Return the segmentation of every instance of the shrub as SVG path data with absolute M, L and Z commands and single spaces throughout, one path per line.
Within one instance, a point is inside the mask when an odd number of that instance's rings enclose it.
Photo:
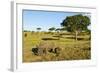
M 24 36 L 27 37 L 27 33 L 25 33 Z

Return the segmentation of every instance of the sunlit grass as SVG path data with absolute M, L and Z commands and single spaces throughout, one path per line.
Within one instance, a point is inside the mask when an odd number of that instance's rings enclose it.
M 88 41 L 89 35 L 79 36 L 77 37 L 82 38 L 86 38 L 86 40 L 82 39 L 84 40 L 81 40 L 75 41 L 75 39 L 70 39 L 65 37 L 74 37 L 71 35 L 65 35 L 60 38 L 61 39 L 55 40 L 46 40 L 46 41 L 47 42 L 51 42 L 51 41 L 55 43 L 62 48 L 61 52 L 59 56 L 57 56 L 53 53 L 49 53 L 43 56 L 38 56 L 33 54 L 31 50 L 33 49 L 31 48 L 37 45 L 41 42 L 45 41 L 45 40 L 42 40 L 42 38 L 50 37 L 51 38 L 57 38 L 59 37 L 54 37 L 52 36 L 56 34 L 54 32 L 53 34 L 49 33 L 47 34 L 43 32 L 33 32 L 35 33 L 30 32 L 24 32 L 23 35 L 23 62 L 31 62 L 46 61 L 52 61 L 67 60 L 78 60 L 91 59 L 91 48 L 90 50 L 91 46 L 90 43 L 91 43 L 89 39 Z M 27 35 L 25 38 L 24 34 L 26 33 Z

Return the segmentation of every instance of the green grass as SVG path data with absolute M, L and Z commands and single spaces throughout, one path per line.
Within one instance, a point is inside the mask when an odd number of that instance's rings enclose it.
M 78 38 L 84 38 L 84 39 L 76 41 L 74 40 L 76 39 L 71 39 L 66 37 L 72 37 L 74 36 L 70 34 L 66 35 L 62 35 L 62 37 L 58 40 L 47 40 L 45 41 L 48 42 L 53 42 L 57 45 L 61 47 L 62 49 L 59 56 L 57 56 L 53 53 L 49 53 L 45 55 L 41 56 L 34 55 L 31 50 L 33 49 L 31 48 L 37 45 L 41 42 L 44 42 L 45 40 L 42 40 L 42 38 L 56 38 L 56 39 L 59 37 L 52 37 L 55 36 L 57 33 L 50 34 L 52 33 L 37 32 L 31 33 L 32 32 L 23 32 L 23 62 L 32 62 L 47 61 L 54 61 L 69 60 L 78 60 L 91 59 L 91 48 L 90 50 L 91 46 L 90 43 L 91 43 L 89 39 L 89 35 L 90 37 L 89 33 L 88 35 L 78 36 Z M 25 33 L 27 34 L 26 38 L 25 35 L 24 37 Z

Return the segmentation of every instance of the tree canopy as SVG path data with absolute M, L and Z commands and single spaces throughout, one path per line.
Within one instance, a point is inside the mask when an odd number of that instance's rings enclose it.
M 47 30 L 52 31 L 53 31 L 57 28 L 54 27 L 52 27 Z
M 88 29 L 87 26 L 89 26 L 90 23 L 91 25 L 90 18 L 88 16 L 84 16 L 80 14 L 79 15 L 69 16 L 64 19 L 61 24 L 61 26 L 65 27 L 66 29 L 66 31 L 73 32 L 75 32 L 76 36 L 75 35 L 76 39 L 77 41 L 77 37 L 78 33 L 84 31 Z
M 42 29 L 39 27 L 35 29 L 40 30 Z
M 91 25 L 90 18 L 89 17 L 81 15 L 81 14 L 77 15 L 71 16 L 65 18 L 61 24 L 62 26 L 66 27 L 66 30 L 72 32 L 78 31 L 87 30 L 87 25 L 88 27 L 90 23 Z

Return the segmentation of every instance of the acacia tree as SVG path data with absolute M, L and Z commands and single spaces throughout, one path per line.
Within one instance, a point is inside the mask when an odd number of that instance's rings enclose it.
M 89 26 L 90 22 L 90 18 L 86 16 L 84 16 L 80 14 L 78 15 L 70 16 L 65 18 L 61 24 L 62 26 L 66 27 L 66 30 L 70 32 L 74 32 L 75 34 L 75 38 L 77 41 L 77 35 L 82 31 L 87 30 L 87 26 Z
M 61 32 L 65 30 L 65 28 L 56 28 L 55 31 L 57 32 L 58 38 L 59 39 L 61 38 L 59 37 L 63 37 L 62 36 Z
M 37 29 L 39 31 L 42 29 L 40 27 L 35 29 Z
M 53 31 L 55 30 L 55 27 L 50 27 L 52 28 L 47 29 L 52 32 Z
M 58 39 L 60 39 L 60 33 L 59 33 L 61 29 L 59 28 L 55 29 L 56 33 L 57 31 Z
M 60 28 L 55 29 L 56 32 L 59 33 L 60 32 Z

